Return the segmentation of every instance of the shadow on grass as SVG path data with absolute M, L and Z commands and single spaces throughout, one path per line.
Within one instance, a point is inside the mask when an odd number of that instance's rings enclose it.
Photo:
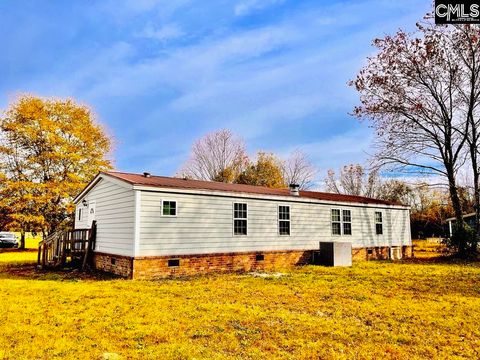
M 402 263 L 423 264 L 451 265 L 473 265 L 480 266 L 480 259 L 478 256 L 474 258 L 461 258 L 454 254 L 448 254 L 437 254 L 428 256 L 415 256 L 414 258 L 410 258 L 402 260 Z
M 119 277 L 112 274 L 90 270 L 83 272 L 77 269 L 72 268 L 58 269 L 39 269 L 36 263 L 8 263 L 0 265 L 0 279 L 21 280 L 70 281 L 90 280 L 99 281 L 118 279 Z
M 84 280 L 97 281 L 104 281 L 108 280 L 119 279 L 120 277 L 113 274 L 91 270 L 83 272 L 75 268 L 53 269 L 52 268 L 44 269 L 38 268 L 36 262 L 30 259 L 16 259 L 9 262 L 0 263 L 0 280 L 8 279 L 13 280 L 68 281 L 80 281 Z M 431 265 L 464 265 L 480 267 L 480 258 L 472 259 L 462 259 L 453 255 L 437 254 L 433 256 L 417 257 L 397 261 L 402 264 Z M 20 250 L 16 249 L 2 249 L 1 253 L 30 253 L 37 251 L 34 249 Z M 193 277 L 187 277 L 183 280 L 191 279 Z M 178 281 L 184 278 L 177 278 Z M 211 273 L 209 276 L 215 275 Z M 376 262 L 376 260 L 371 261 Z
M 0 248 L 0 254 L 5 253 L 26 253 L 24 252 L 31 253 L 37 253 L 38 251 L 38 249 L 31 248 L 27 249 L 9 248 Z

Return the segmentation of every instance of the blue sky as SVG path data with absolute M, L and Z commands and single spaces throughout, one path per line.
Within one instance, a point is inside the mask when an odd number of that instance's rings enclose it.
M 56 1 L 0 0 L 0 107 L 4 109 L 16 94 L 26 92 L 42 96 L 72 97 L 91 106 L 116 139 L 115 166 L 120 170 L 172 175 L 188 157 L 192 142 L 207 132 L 226 127 L 244 138 L 250 154 L 261 149 L 285 156 L 296 148 L 308 153 L 323 177 L 327 169 L 366 160 L 372 136 L 370 129 L 347 114 L 358 101 L 356 92 L 346 85 L 373 51 L 371 40 L 402 28 L 410 30 L 429 8 L 431 1 L 391 0 L 324 1 L 264 0 L 160 1 L 152 0 Z

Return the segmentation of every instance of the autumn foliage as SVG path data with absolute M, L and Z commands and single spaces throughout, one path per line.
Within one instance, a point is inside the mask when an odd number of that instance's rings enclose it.
M 271 153 L 258 152 L 256 162 L 250 162 L 245 169 L 236 180 L 237 183 L 268 187 L 271 188 L 285 188 L 287 186 L 282 175 L 282 165 L 279 159 Z
M 72 199 L 95 175 L 98 171 L 111 169 L 111 162 L 107 157 L 111 149 L 111 140 L 101 125 L 96 122 L 90 109 L 71 100 L 48 99 L 25 95 L 13 102 L 0 118 L 0 175 L 2 179 L 0 187 L 0 209 L 8 215 L 4 219 L 4 228 L 26 231 L 38 231 L 49 232 L 55 229 L 67 220 L 72 211 Z

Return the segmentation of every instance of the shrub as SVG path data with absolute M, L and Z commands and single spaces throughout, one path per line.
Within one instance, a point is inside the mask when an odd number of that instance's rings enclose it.
M 465 222 L 462 227 L 459 228 L 455 223 L 453 226 L 453 233 L 451 237 L 444 240 L 445 245 L 450 249 L 458 253 L 462 252 L 461 245 L 462 247 L 462 242 L 465 247 L 466 255 L 472 254 L 476 253 L 478 244 L 478 237 L 474 229 L 467 224 Z

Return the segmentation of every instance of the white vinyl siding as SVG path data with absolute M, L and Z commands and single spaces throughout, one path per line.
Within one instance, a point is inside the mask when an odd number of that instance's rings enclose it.
M 135 209 L 134 192 L 132 188 L 121 186 L 114 181 L 105 178 L 100 180 L 84 197 L 77 202 L 76 207 L 77 215 L 75 223 L 75 229 L 86 228 L 90 228 L 91 224 L 88 219 L 87 212 L 88 206 L 84 206 L 81 202 L 85 199 L 87 203 L 95 202 L 95 219 L 97 223 L 96 251 L 112 254 L 120 255 L 133 256 L 134 240 Z M 78 212 L 81 208 L 82 213 L 80 222 L 78 220 Z
M 173 196 L 182 210 L 174 218 L 161 215 L 160 201 L 167 199 L 171 194 L 154 191 L 142 191 L 138 256 L 152 256 L 194 254 L 229 252 L 283 250 L 299 250 L 318 249 L 319 241 L 351 241 L 354 247 L 402 245 L 411 245 L 408 209 L 384 208 L 384 237 L 375 236 L 374 212 L 379 208 L 373 205 L 365 206 L 361 205 L 349 207 L 351 219 L 351 229 L 352 235 L 344 236 L 333 235 L 331 227 L 331 214 L 332 204 L 324 203 L 308 203 L 257 199 L 253 198 L 246 199 L 211 195 L 184 194 L 176 193 Z M 248 218 L 247 222 L 248 236 L 236 236 L 233 231 L 234 211 L 233 203 L 247 203 Z M 278 205 L 290 206 L 290 214 L 296 214 L 290 220 L 290 236 L 280 236 L 278 229 Z M 341 217 L 343 208 L 339 206 Z

